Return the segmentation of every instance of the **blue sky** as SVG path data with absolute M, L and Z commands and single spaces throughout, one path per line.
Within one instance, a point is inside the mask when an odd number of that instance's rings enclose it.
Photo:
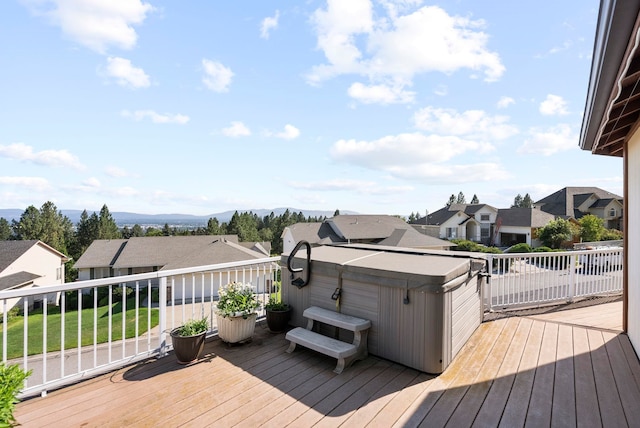
M 99 210 L 106 203 L 111 211 L 205 215 L 222 211 L 288 207 L 312 210 L 348 210 L 369 214 L 408 214 L 441 209 L 451 194 L 465 193 L 468 203 L 475 193 L 482 203 L 508 208 L 516 195 L 529 193 L 535 201 L 566 186 L 597 186 L 622 196 L 622 161 L 581 151 L 578 146 L 599 3 L 595 0 L 521 2 L 464 0 L 435 3 L 417 0 L 273 1 L 7 0 L 0 3 L 0 208 L 25 208 L 52 200 L 59 209 Z

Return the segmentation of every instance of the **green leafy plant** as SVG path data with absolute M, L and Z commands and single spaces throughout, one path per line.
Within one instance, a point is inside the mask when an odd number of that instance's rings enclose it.
M 11 427 L 16 425 L 16 421 L 13 413 L 15 408 L 15 404 L 19 401 L 17 396 L 24 386 L 24 382 L 29 375 L 30 377 L 32 370 L 26 371 L 22 370 L 20 366 L 16 364 L 10 365 L 6 365 L 0 362 L 0 427 Z
M 216 313 L 221 316 L 225 317 L 236 316 L 241 316 L 245 318 L 249 315 L 254 313 L 262 306 L 258 300 L 256 292 L 254 291 L 254 287 L 249 284 L 245 284 L 238 282 L 232 282 L 219 288 L 219 300 L 217 304 Z
M 509 248 L 507 252 L 510 253 L 531 253 L 533 250 L 531 246 L 529 244 L 525 243 L 518 243 L 520 244 L 516 244 Z
M 175 333 L 180 336 L 193 336 L 208 331 L 208 322 L 206 317 L 201 319 L 193 319 L 186 322 L 180 327 L 176 328 Z
M 276 311 L 285 311 L 289 309 L 289 305 L 279 300 L 277 297 L 271 296 L 268 301 L 265 305 L 265 309 L 267 310 Z

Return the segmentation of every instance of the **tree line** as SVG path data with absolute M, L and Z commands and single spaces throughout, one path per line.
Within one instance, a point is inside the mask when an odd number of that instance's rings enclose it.
M 524 197 L 519 193 L 514 199 L 514 201 L 510 208 L 533 208 L 533 202 L 528 192 Z M 458 192 L 460 193 L 456 196 L 453 194 L 451 195 L 445 205 L 448 207 L 455 204 L 466 204 L 466 198 L 463 192 Z M 419 210 L 411 213 L 408 219 L 408 222 L 411 223 L 417 222 L 422 217 Z M 474 194 L 469 204 L 478 204 L 480 203 L 479 199 L 476 194 Z
M 282 250 L 282 233 L 285 227 L 301 222 L 323 222 L 327 216 L 313 217 L 305 217 L 302 212 L 292 213 L 288 209 L 282 214 L 277 216 L 272 212 L 267 216 L 260 217 L 252 212 L 241 212 L 236 211 L 229 222 L 221 222 L 215 217 L 209 219 L 206 226 L 190 230 L 172 227 L 167 224 L 162 228 L 144 228 L 137 224 L 131 227 L 119 228 L 105 203 L 99 213 L 83 211 L 77 224 L 73 224 L 70 219 L 59 211 L 53 202 L 48 201 L 39 209 L 34 206 L 27 207 L 18 220 L 9 221 L 0 217 L 0 240 L 39 240 L 71 258 L 66 267 L 67 276 L 66 281 L 73 281 L 78 277 L 73 265 L 95 239 L 116 239 L 147 236 L 229 235 L 238 235 L 239 242 L 271 242 L 272 254 L 280 254 Z M 338 209 L 334 215 L 339 215 Z

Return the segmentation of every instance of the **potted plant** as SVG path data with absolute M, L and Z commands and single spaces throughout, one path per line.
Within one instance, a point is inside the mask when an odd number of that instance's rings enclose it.
M 261 306 L 253 286 L 239 282 L 232 282 L 219 288 L 219 298 L 215 312 L 216 314 L 218 329 L 218 335 L 223 342 L 232 343 L 238 343 L 250 340 L 254 333 L 257 315 L 257 311 Z
M 172 341 L 173 349 L 179 364 L 188 364 L 197 360 L 204 347 L 205 338 L 208 327 L 207 317 L 199 319 L 192 319 L 180 326 L 171 330 L 170 334 Z
M 24 370 L 17 364 L 7 365 L 0 361 L 0 426 L 5 427 L 11 427 L 19 425 L 14 416 L 15 404 L 19 403 L 18 395 L 24 386 L 24 382 L 31 374 L 33 370 Z
M 285 331 L 287 328 L 290 317 L 291 309 L 288 303 L 285 303 L 275 296 L 271 296 L 265 306 L 267 325 L 270 331 L 274 333 L 279 333 Z

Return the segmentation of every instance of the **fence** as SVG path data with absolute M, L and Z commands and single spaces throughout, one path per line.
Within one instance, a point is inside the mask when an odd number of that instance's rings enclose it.
M 493 254 L 489 256 L 492 269 L 491 278 L 485 290 L 485 309 L 491 311 L 534 306 L 562 302 L 569 302 L 575 299 L 591 296 L 610 295 L 622 292 L 623 284 L 622 274 L 623 248 L 608 248 L 603 249 L 557 252 L 526 253 L 520 254 Z
M 2 313 L 2 361 L 6 364 L 19 364 L 23 369 L 32 371 L 19 398 L 40 394 L 45 396 L 47 391 L 154 356 L 163 356 L 171 349 L 170 330 L 192 318 L 207 317 L 210 323 L 209 336 L 217 332 L 214 311 L 218 288 L 229 282 L 236 281 L 253 284 L 258 293 L 258 298 L 265 302 L 271 293 L 276 291 L 280 276 L 279 256 L 262 259 L 108 278 L 0 292 L 0 309 Z M 17 301 L 22 315 L 16 316 L 9 306 Z M 34 299 L 44 301 L 41 308 L 31 309 L 30 304 Z M 265 316 L 261 311 L 259 319 Z

